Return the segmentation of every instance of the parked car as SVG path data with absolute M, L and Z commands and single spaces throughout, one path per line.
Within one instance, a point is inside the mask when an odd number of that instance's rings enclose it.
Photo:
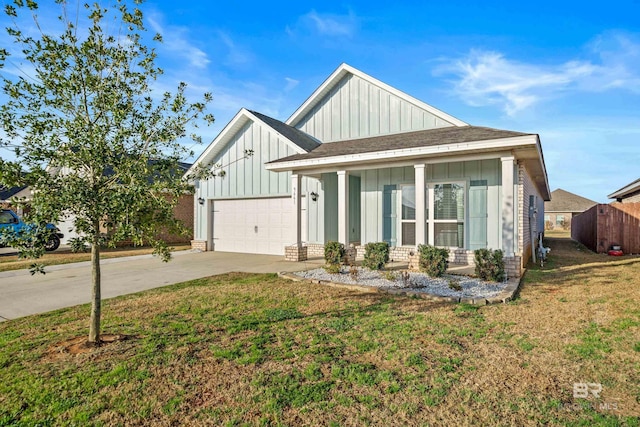
M 2 209 L 0 212 L 0 230 L 10 228 L 18 233 L 32 226 L 22 221 L 22 220 L 14 211 L 7 209 Z M 64 237 L 64 236 L 56 226 L 52 224 L 46 224 L 46 230 L 49 231 L 45 245 L 45 251 L 55 251 L 60 245 L 60 239 Z M 0 240 L 0 248 L 5 246 Z

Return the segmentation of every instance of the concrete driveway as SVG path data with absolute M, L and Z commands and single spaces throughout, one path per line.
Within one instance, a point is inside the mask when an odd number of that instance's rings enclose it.
M 297 271 L 316 267 L 323 264 L 325 260 L 319 259 L 299 263 L 284 261 L 283 256 L 257 255 L 217 252 L 201 252 L 182 251 L 173 253 L 173 259 L 167 264 L 150 255 L 102 260 L 101 264 L 102 282 L 102 298 L 105 299 L 208 276 L 232 272 L 273 273 L 281 271 Z M 91 294 L 91 271 L 89 262 L 46 267 L 47 274 L 31 276 L 27 270 L 0 272 L 0 321 L 8 320 L 90 302 Z

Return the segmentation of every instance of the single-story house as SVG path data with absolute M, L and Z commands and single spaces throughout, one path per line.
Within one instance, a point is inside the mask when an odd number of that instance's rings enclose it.
M 571 221 L 573 217 L 587 210 L 597 204 L 597 202 L 559 188 L 551 192 L 551 201 L 545 202 L 544 211 L 545 230 L 562 229 L 570 230 L 571 226 Z
M 16 206 L 13 199 L 17 199 L 27 201 L 31 198 L 31 189 L 27 186 L 18 186 L 13 188 L 0 187 L 0 207 L 7 209 L 12 209 L 19 215 L 23 215 L 25 212 L 24 207 L 20 205 Z
M 640 178 L 614 192 L 608 195 L 608 199 L 615 199 L 616 202 L 627 203 L 640 202 Z
M 363 244 L 385 240 L 391 247 L 391 258 L 405 261 L 420 243 L 451 248 L 452 262 L 473 264 L 473 250 L 480 248 L 503 249 L 510 273 L 519 275 L 531 254 L 534 238 L 543 231 L 544 202 L 551 199 L 539 135 L 473 126 L 400 91 L 346 64 L 341 64 L 285 122 L 242 108 L 197 159 L 194 165 L 223 165 L 226 176 L 194 181 L 194 249 L 284 255 L 287 260 L 302 260 L 312 256 L 322 256 L 324 243 L 333 240 L 356 246 L 361 257 Z M 253 150 L 253 156 L 244 157 L 245 150 Z

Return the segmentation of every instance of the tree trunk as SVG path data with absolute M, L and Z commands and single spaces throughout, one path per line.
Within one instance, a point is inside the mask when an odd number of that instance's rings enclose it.
M 96 232 L 93 237 L 91 252 L 92 276 L 92 301 L 90 325 L 89 338 L 89 342 L 95 344 L 100 344 L 100 331 L 101 309 L 101 284 L 100 259 L 99 232 Z M 99 230 L 97 226 L 94 229 Z

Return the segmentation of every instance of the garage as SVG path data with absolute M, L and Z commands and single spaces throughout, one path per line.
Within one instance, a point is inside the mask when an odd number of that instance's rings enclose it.
M 214 250 L 219 251 L 261 254 L 284 255 L 284 247 L 295 242 L 295 231 L 291 225 L 293 221 L 293 205 L 291 197 L 283 197 L 279 198 L 266 198 L 227 200 L 213 200 L 213 238 Z

